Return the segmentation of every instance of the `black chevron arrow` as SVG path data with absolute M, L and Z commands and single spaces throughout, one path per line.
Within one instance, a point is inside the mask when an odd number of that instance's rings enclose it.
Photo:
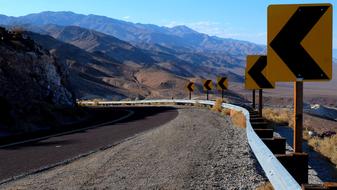
M 227 89 L 226 85 L 225 87 L 225 81 L 228 79 L 225 77 L 223 77 L 219 80 L 218 85 L 219 85 L 221 89 Z
M 205 89 L 210 90 L 212 90 L 210 86 L 210 85 L 212 82 L 212 80 L 206 80 L 204 84 Z
M 270 45 L 297 78 L 310 79 L 328 79 L 328 76 L 324 72 L 303 47 L 300 43 L 320 19 L 329 7 L 327 6 L 300 6 L 277 35 L 270 44 Z
M 190 92 L 193 92 L 194 91 L 194 87 L 193 89 L 194 86 L 194 83 L 192 82 L 190 82 L 187 87 Z
M 267 57 L 265 56 L 261 56 L 257 61 L 251 68 L 248 72 L 248 73 L 257 84 L 260 88 L 273 88 L 273 86 L 266 78 L 262 73 L 263 69 L 266 67 L 267 63 Z

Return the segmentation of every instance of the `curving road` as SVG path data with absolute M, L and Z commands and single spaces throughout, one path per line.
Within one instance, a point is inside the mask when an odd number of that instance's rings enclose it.
M 13 177 L 23 175 L 26 173 L 31 173 L 35 171 L 39 171 L 59 164 L 64 163 L 77 157 L 86 155 L 92 152 L 112 146 L 124 140 L 144 131 L 157 127 L 177 117 L 178 112 L 175 108 L 169 107 L 116 107 L 108 112 L 111 116 L 111 120 L 108 122 L 104 122 L 103 126 L 99 125 L 92 126 L 69 134 L 64 134 L 34 141 L 0 148 L 0 183 L 13 178 Z M 114 112 L 119 114 L 113 114 Z
M 230 118 L 206 109 L 188 108 L 179 108 L 177 117 L 161 126 L 138 135 L 115 146 L 61 166 L 0 185 L 0 189 L 8 190 L 17 189 L 248 189 L 255 189 L 266 181 L 248 144 L 245 129 L 233 126 Z

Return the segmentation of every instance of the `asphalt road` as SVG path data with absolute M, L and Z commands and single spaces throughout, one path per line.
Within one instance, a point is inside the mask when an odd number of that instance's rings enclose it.
M 175 118 L 178 114 L 177 109 L 170 107 L 118 107 L 113 109 L 119 113 L 123 112 L 123 114 L 119 114 L 118 117 L 130 116 L 119 121 L 93 128 L 67 134 L 51 137 L 42 140 L 1 148 L 0 149 L 0 182 L 26 173 L 30 173 L 77 157 L 80 155 L 84 155 L 102 148 L 110 146 L 119 142 L 136 134 L 159 126 Z M 111 121 L 118 119 L 110 110 L 111 117 Z

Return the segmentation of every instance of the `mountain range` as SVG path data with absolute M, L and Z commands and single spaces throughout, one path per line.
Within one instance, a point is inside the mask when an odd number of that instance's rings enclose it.
M 16 30 L 29 31 L 25 33 L 53 55 L 68 80 L 66 84 L 74 95 L 79 99 L 94 98 L 123 99 L 128 98 L 163 97 L 186 97 L 185 86 L 189 79 L 198 81 L 199 87 L 197 91 L 201 91 L 200 79 L 206 78 L 214 80 L 216 76 L 227 76 L 231 82 L 237 82 L 242 83 L 244 76 L 245 58 L 247 54 L 265 54 L 266 46 L 233 39 L 225 39 L 200 33 L 185 26 L 177 26 L 172 28 L 147 24 L 133 23 L 96 15 L 84 15 L 71 12 L 52 12 L 48 11 L 19 17 L 12 17 L 0 14 L 0 25 Z
M 48 51 L 54 57 L 68 81 L 66 85 L 76 98 L 103 98 L 114 99 L 160 97 L 186 97 L 185 86 L 188 80 L 199 80 L 203 78 L 215 79 L 216 76 L 228 76 L 232 82 L 242 82 L 246 55 L 264 53 L 266 47 L 252 43 L 231 39 L 224 39 L 199 33 L 185 26 L 177 26 L 171 28 L 147 24 L 131 23 L 102 16 L 77 14 L 72 12 L 43 12 L 24 16 L 14 17 L 0 15 L 0 25 L 13 30 L 22 31 Z
M 181 50 L 188 50 L 196 52 L 200 51 L 217 52 L 234 55 L 241 55 L 245 56 L 247 54 L 263 52 L 265 48 L 264 46 L 232 39 L 224 39 L 199 33 L 185 26 L 178 26 L 171 28 L 158 26 L 150 24 L 136 24 L 129 22 L 114 19 L 103 16 L 93 15 L 84 15 L 71 12 L 44 12 L 18 17 L 8 17 L 4 15 L 0 15 L 0 24 L 7 25 L 16 25 L 31 24 L 39 26 L 43 26 L 49 24 L 54 24 L 62 26 L 77 26 L 101 32 L 115 37 L 133 44 L 141 44 L 145 43 L 150 44 L 157 44 L 174 49 L 177 48 Z

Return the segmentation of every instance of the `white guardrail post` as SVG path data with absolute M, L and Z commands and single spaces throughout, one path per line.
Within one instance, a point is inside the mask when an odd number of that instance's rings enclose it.
M 244 108 L 231 104 L 223 103 L 222 106 L 223 108 L 235 110 L 243 113 L 246 119 L 246 133 L 249 145 L 265 173 L 275 190 L 301 190 L 300 185 L 296 181 L 283 166 L 274 155 L 257 135 L 251 125 L 249 112 Z M 160 100 L 150 100 L 128 101 L 102 101 L 98 102 L 90 101 L 81 101 L 82 104 L 87 105 L 110 105 L 133 104 L 140 104 L 163 103 L 170 103 L 193 104 L 215 105 L 215 101 L 201 100 L 185 100 L 181 99 L 177 100 L 167 99 Z

